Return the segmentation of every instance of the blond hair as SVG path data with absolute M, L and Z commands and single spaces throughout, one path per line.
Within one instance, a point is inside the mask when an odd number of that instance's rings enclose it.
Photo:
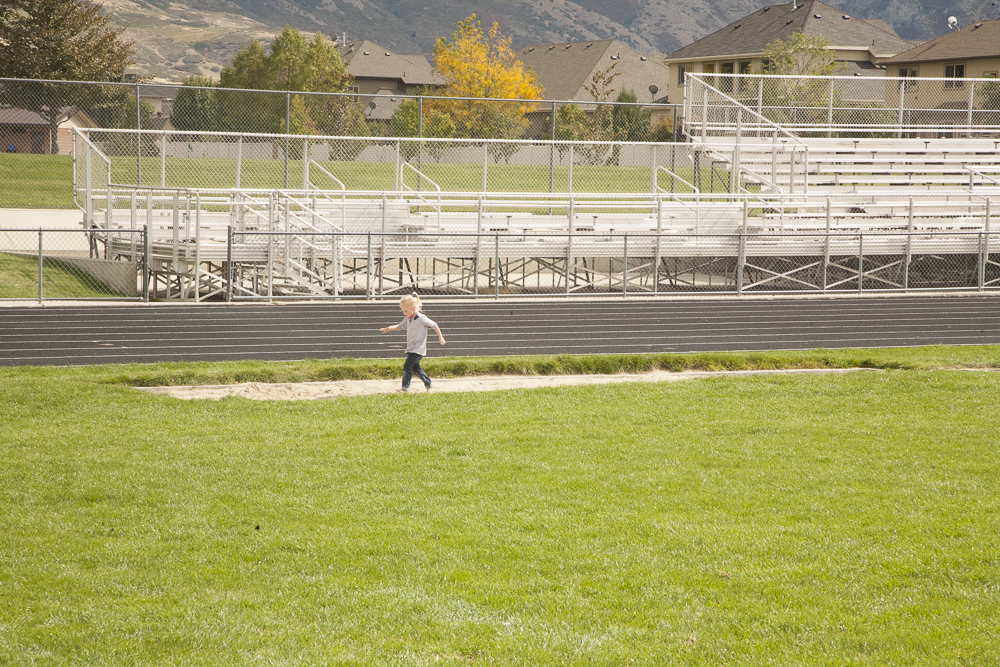
M 421 311 L 422 306 L 420 298 L 416 292 L 412 292 L 411 294 L 404 296 L 400 299 L 400 306 L 407 309 L 412 308 L 419 312 Z

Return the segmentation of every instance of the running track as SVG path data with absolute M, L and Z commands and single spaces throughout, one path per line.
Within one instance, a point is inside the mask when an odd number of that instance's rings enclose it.
M 915 346 L 938 344 L 1000 344 L 1000 294 L 841 298 L 632 300 L 476 301 L 425 301 L 425 312 L 440 325 L 449 344 L 442 349 L 431 335 L 428 350 L 430 356 L 678 352 Z M 370 358 L 402 357 L 405 338 L 401 333 L 378 334 L 378 327 L 397 323 L 402 317 L 395 302 L 156 305 L 0 306 L 0 366 L 53 365 L 172 361 L 283 360 L 341 357 Z

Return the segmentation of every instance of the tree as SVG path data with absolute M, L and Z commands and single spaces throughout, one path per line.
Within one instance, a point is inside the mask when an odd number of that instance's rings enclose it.
M 221 125 L 219 102 L 214 89 L 217 85 L 215 81 L 207 77 L 192 76 L 185 79 L 174 101 L 171 116 L 171 122 L 176 129 L 184 131 L 201 131 L 205 132 L 218 131 Z
M 465 97 L 516 100 L 539 100 L 543 91 L 533 72 L 517 60 L 511 46 L 511 38 L 502 35 L 498 24 L 494 22 L 488 32 L 484 34 L 474 14 L 459 22 L 451 42 L 438 38 L 433 51 L 435 67 L 447 82 L 440 94 L 447 97 Z M 449 104 L 437 100 L 430 105 L 453 118 L 458 136 L 471 137 L 489 136 L 493 138 L 521 138 L 527 125 L 525 115 L 533 106 L 521 101 L 494 102 L 466 101 Z M 499 144 L 493 158 L 510 157 Z
M 121 39 L 125 28 L 112 25 L 112 15 L 103 13 L 102 7 L 89 0 L 3 0 L 0 16 L 0 76 L 4 78 L 117 82 L 122 80 L 126 68 L 135 62 L 136 49 L 133 42 Z M 51 135 L 51 153 L 58 153 L 58 125 L 65 116 L 65 108 L 123 104 L 127 95 L 126 91 L 76 85 L 26 82 L 13 86 L 5 86 L 0 92 L 0 102 L 37 113 L 48 121 Z
M 811 107 L 827 107 L 830 84 L 821 80 L 801 78 L 811 76 L 832 76 L 843 72 L 846 67 L 845 63 L 837 60 L 835 52 L 829 49 L 830 40 L 820 36 L 805 36 L 800 30 L 791 34 L 786 40 L 776 39 L 765 46 L 764 65 L 759 72 L 764 74 L 783 75 L 790 78 L 765 80 L 764 105 L 779 106 L 794 110 Z
M 642 141 L 648 138 L 650 126 L 650 112 L 637 105 L 638 101 L 636 93 L 631 90 L 623 90 L 615 100 L 617 104 L 612 111 L 612 122 L 617 138 L 621 141 Z
M 455 133 L 455 125 L 450 115 L 424 104 L 424 115 L 422 123 L 418 126 L 418 117 L 421 110 L 417 100 L 408 99 L 402 101 L 389 122 L 389 136 L 402 138 L 411 137 L 417 137 L 443 139 L 453 137 Z M 430 142 L 424 147 L 435 159 L 440 160 L 447 145 L 446 142 Z M 418 146 L 414 141 L 401 144 L 401 149 L 406 160 L 410 160 L 416 155 Z
M 353 81 L 334 45 L 319 32 L 310 41 L 298 30 L 287 26 L 270 44 L 270 54 L 255 39 L 238 51 L 230 65 L 222 69 L 219 85 L 223 88 L 302 92 L 334 93 L 346 91 Z M 290 100 L 284 95 L 219 90 L 217 94 L 220 108 L 220 129 L 231 131 L 277 133 L 311 133 L 336 122 L 327 116 L 336 105 L 331 105 L 329 98 L 317 95 L 293 95 Z

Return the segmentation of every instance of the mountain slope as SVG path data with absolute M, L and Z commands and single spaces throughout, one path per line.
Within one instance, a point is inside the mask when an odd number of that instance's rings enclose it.
M 430 54 L 437 37 L 450 38 L 459 21 L 473 13 L 486 25 L 498 20 L 505 34 L 512 36 L 515 48 L 536 43 L 607 39 L 616 38 L 643 52 L 668 53 L 773 2 L 765 0 L 533 0 L 196 0 L 104 0 L 105 6 L 130 27 L 127 33 L 140 47 L 140 61 L 135 70 L 162 80 L 178 81 L 190 74 L 214 75 L 227 63 L 239 46 L 256 37 L 265 40 L 287 23 L 307 32 L 369 39 L 395 52 Z M 971 21 L 1000 17 L 999 0 L 887 0 L 878 4 L 865 0 L 828 0 L 839 9 L 859 17 L 884 19 L 906 39 L 931 39 L 947 31 L 946 17 L 954 14 L 963 25 Z

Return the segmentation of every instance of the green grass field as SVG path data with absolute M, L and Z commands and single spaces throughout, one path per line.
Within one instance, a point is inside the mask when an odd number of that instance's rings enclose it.
M 72 188 L 72 156 L 14 154 L 0 153 L 0 208 L 46 208 L 67 209 L 73 207 Z
M 72 208 L 72 158 L 68 156 L 4 154 L 0 155 L 0 182 L 6 185 L 0 189 L 0 208 Z M 237 184 L 236 159 L 188 158 L 168 158 L 164 169 L 159 157 L 147 156 L 141 160 L 142 182 L 147 185 L 187 188 L 234 188 Z M 632 167 L 578 166 L 573 167 L 573 192 L 650 192 L 649 169 Z M 392 190 L 395 185 L 393 164 L 361 162 L 321 162 L 321 166 L 346 185 L 349 190 Z M 529 167 L 491 163 L 487 170 L 487 190 L 495 192 L 548 192 L 550 176 L 548 166 Z M 438 164 L 428 160 L 421 165 L 423 173 L 445 191 L 480 191 L 483 185 L 482 164 Z M 240 183 L 242 187 L 256 189 L 285 188 L 285 162 L 277 160 L 245 160 L 241 166 Z M 112 157 L 111 178 L 114 183 L 136 183 L 139 166 L 135 158 Z M 569 168 L 556 167 L 552 175 L 553 192 L 567 192 L 569 185 Z M 302 161 L 290 160 L 288 170 L 288 187 L 295 189 L 302 187 Z M 310 175 L 316 187 L 338 189 L 339 185 L 314 168 Z M 414 190 L 418 187 L 416 172 L 404 171 L 404 182 Z M 724 183 L 711 180 L 709 170 L 704 170 L 703 183 L 721 189 Z M 669 176 L 660 174 L 659 186 L 670 190 Z M 679 176 L 693 180 L 693 169 L 678 169 Z M 424 190 L 434 190 L 425 180 L 421 186 Z M 679 181 L 676 186 L 678 192 L 687 190 Z
M 399 370 L 399 363 L 354 361 L 0 369 L 0 664 L 23 665 L 621 665 L 988 665 L 1000 663 L 1000 374 L 936 369 L 940 367 L 1000 368 L 1000 348 L 935 349 L 603 358 L 431 359 L 425 364 L 431 373 L 614 371 L 618 369 L 868 365 L 891 370 L 827 376 L 771 376 L 489 393 L 370 397 L 304 402 L 186 401 L 137 393 L 129 384 L 203 383 L 229 379 L 368 377 Z

